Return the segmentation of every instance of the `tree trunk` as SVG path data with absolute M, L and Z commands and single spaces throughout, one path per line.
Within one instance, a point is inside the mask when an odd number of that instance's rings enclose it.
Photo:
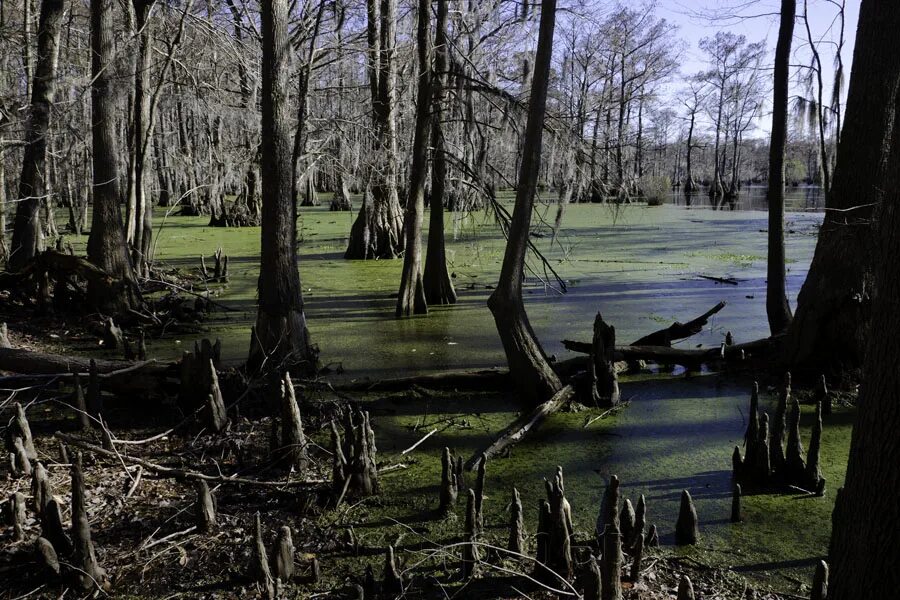
M 529 323 L 522 297 L 522 285 L 525 253 L 527 249 L 530 223 L 541 159 L 541 147 L 555 20 L 556 0 L 542 0 L 542 10 L 532 87 L 514 210 L 508 232 L 508 238 L 498 286 L 488 299 L 488 305 L 493 315 L 506 355 L 512 379 L 527 402 L 536 405 L 558 392 L 563 386 L 552 368 Z
M 397 162 L 397 149 L 395 116 L 396 106 L 396 68 L 394 56 L 396 13 L 396 0 L 380 0 L 380 11 L 374 8 L 375 0 L 367 0 L 369 23 L 368 28 L 370 57 L 377 57 L 377 62 L 374 69 L 370 66 L 370 87 L 377 89 L 377 101 L 373 107 L 376 138 L 375 182 L 372 188 L 371 203 L 365 200 L 352 227 L 345 259 L 397 258 L 403 246 L 403 219 L 396 186 Z M 371 22 L 374 17 L 380 18 L 377 27 Z M 377 47 L 372 46 L 374 39 L 378 39 Z M 373 75 L 377 81 L 371 81 Z
M 48 192 L 45 179 L 50 113 L 56 90 L 56 75 L 61 21 L 64 10 L 63 0 L 43 0 L 39 19 L 37 61 L 31 91 L 31 109 L 26 127 L 24 152 L 10 256 L 6 267 L 13 271 L 21 269 L 42 249 L 43 244 L 40 217 L 41 200 Z
M 873 203 L 886 189 L 885 178 L 888 174 L 885 148 L 889 147 L 900 68 L 900 59 L 892 32 L 900 25 L 900 14 L 893 3 L 876 0 L 868 0 L 863 6 L 854 54 L 854 64 L 860 66 L 851 73 L 844 124 L 824 220 L 820 230 L 815 253 L 805 282 L 799 294 L 796 314 L 785 341 L 785 360 L 793 371 L 808 369 L 816 374 L 837 375 L 860 368 L 864 357 L 871 311 L 871 276 L 873 261 L 871 220 Z
M 846 142 L 858 134 L 859 103 L 860 79 L 869 78 L 893 92 L 876 97 L 887 104 L 876 112 L 891 116 L 884 136 L 879 129 L 871 133 L 881 141 L 883 178 L 872 183 L 870 202 L 875 202 L 872 251 L 881 258 L 874 267 L 871 308 L 871 328 L 878 334 L 869 336 L 864 362 L 865 383 L 860 393 L 856 422 L 853 429 L 845 485 L 836 504 L 831 549 L 831 580 L 828 592 L 828 600 L 847 600 L 895 597 L 900 589 L 900 574 L 896 567 L 900 558 L 896 538 L 896 525 L 900 520 L 900 472 L 897 468 L 897 458 L 900 453 L 900 402 L 900 372 L 896 367 L 900 357 L 900 322 L 896 314 L 897 299 L 900 295 L 900 274 L 893 259 L 900 254 L 900 110 L 898 59 L 894 36 L 900 24 L 900 4 L 886 0 L 862 0 L 853 72 L 848 101 L 847 119 L 839 152 L 846 154 Z M 840 154 L 834 190 L 844 193 L 842 180 L 847 164 Z
M 120 210 L 120 197 L 115 124 L 115 74 L 111 66 L 114 59 L 114 0 L 91 0 L 92 83 L 91 87 L 92 149 L 94 203 L 91 230 L 87 248 L 89 260 L 112 276 L 122 281 L 124 285 L 113 288 L 99 280 L 89 282 L 88 295 L 90 303 L 100 311 L 113 315 L 121 314 L 135 303 L 132 267 L 128 257 Z
M 432 76 L 431 61 L 430 4 L 429 0 L 418 0 L 417 31 L 418 84 L 412 162 L 409 179 L 409 188 L 405 219 L 405 249 L 400 288 L 396 308 L 396 317 L 402 317 L 428 313 L 423 284 L 421 264 L 421 233 L 424 209 L 425 182 L 427 175 L 427 165 L 428 139 L 431 121 L 431 84 Z
M 147 166 L 148 141 L 152 123 L 149 91 L 150 85 L 150 41 L 150 29 L 148 21 L 155 0 L 131 0 L 135 14 L 135 23 L 137 35 L 137 56 L 135 62 L 133 116 L 132 128 L 133 132 L 133 178 L 134 214 L 126 221 L 134 229 L 126 233 L 126 238 L 130 239 L 132 244 L 132 262 L 138 273 L 145 276 L 149 275 L 149 256 L 144 252 L 150 248 L 149 239 L 144 240 L 144 235 L 152 235 L 152 229 L 145 226 L 145 218 L 152 218 L 152 204 L 148 199 L 144 173 Z
M 447 268 L 444 229 L 444 207 L 447 191 L 447 166 L 443 119 L 446 91 L 447 73 L 449 69 L 449 53 L 447 35 L 448 0 L 438 0 L 435 39 L 435 71 L 432 84 L 434 92 L 432 108 L 432 123 L 433 157 L 429 227 L 426 258 L 423 277 L 426 300 L 428 304 L 437 305 L 455 304 L 457 297 Z
M 316 356 L 310 345 L 298 270 L 296 221 L 297 207 L 292 196 L 291 142 L 288 130 L 288 82 L 290 75 L 287 0 L 262 0 L 261 5 L 262 45 L 262 138 L 267 141 L 262 147 L 262 193 L 261 270 L 258 282 L 258 310 L 255 330 L 251 334 L 251 347 L 248 362 L 251 371 L 290 366 L 307 373 L 316 370 Z
M 786 279 L 784 233 L 784 162 L 786 143 L 789 82 L 789 63 L 797 0 L 782 0 L 780 25 L 776 49 L 774 69 L 773 113 L 769 159 L 768 184 L 768 258 L 766 307 L 770 330 L 773 335 L 783 333 L 790 324 L 792 317 L 786 293 Z

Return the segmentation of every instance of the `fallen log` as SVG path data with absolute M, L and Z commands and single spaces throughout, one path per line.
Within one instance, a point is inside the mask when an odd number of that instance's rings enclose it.
M 705 313 L 694 319 L 685 323 L 676 322 L 668 327 L 645 336 L 637 340 L 630 345 L 634 346 L 671 346 L 672 342 L 690 337 L 700 332 L 707 323 L 710 317 L 718 313 L 726 306 L 726 302 L 721 301 Z
M 173 363 L 163 363 L 153 360 L 135 364 L 125 361 L 95 360 L 102 380 L 104 389 L 117 394 L 137 394 L 145 395 L 168 387 L 168 377 L 177 378 L 177 365 Z M 20 374 L 26 378 L 34 377 L 39 379 L 52 378 L 74 378 L 76 374 L 80 377 L 88 378 L 91 359 L 77 356 L 49 354 L 14 348 L 0 348 L 0 371 Z
M 503 451 L 519 442 L 531 431 L 535 429 L 550 415 L 556 412 L 566 404 L 576 394 L 573 386 L 567 385 L 558 392 L 551 398 L 513 421 L 496 440 L 483 450 L 475 452 L 465 465 L 466 470 L 472 470 L 482 456 L 487 460 L 495 457 Z
M 614 361 L 636 361 L 641 360 L 663 364 L 676 364 L 692 368 L 697 368 L 702 365 L 764 357 L 770 353 L 780 341 L 781 335 L 767 338 L 721 348 L 691 349 L 674 348 L 665 346 L 615 346 Z M 591 351 L 591 343 L 563 340 L 564 347 L 571 351 L 589 355 Z M 584 368 L 588 368 L 588 358 L 580 358 L 558 363 L 557 367 L 563 366 L 568 370 L 583 363 Z

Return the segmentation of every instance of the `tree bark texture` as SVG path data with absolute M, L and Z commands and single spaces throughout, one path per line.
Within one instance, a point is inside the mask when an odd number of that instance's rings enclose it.
M 298 269 L 296 224 L 297 208 L 292 194 L 292 146 L 288 128 L 288 82 L 290 75 L 290 49 L 288 33 L 288 8 L 286 0 L 262 0 L 261 5 L 262 45 L 262 138 L 268 142 L 262 145 L 262 188 L 261 269 L 258 281 L 258 311 L 248 364 L 251 370 L 258 370 L 265 365 L 269 367 L 296 366 L 300 371 L 309 372 L 315 369 L 316 357 L 310 346 Z
M 37 59 L 31 90 L 31 108 L 26 127 L 24 152 L 11 248 L 7 268 L 13 271 L 20 269 L 39 253 L 43 245 L 40 214 L 42 200 L 48 192 L 45 179 L 50 113 L 55 98 L 60 29 L 64 8 L 64 0 L 43 0 L 39 19 Z

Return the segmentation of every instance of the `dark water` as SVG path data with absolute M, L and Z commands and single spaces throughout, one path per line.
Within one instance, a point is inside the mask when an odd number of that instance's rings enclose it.
M 719 200 L 717 204 L 712 202 L 708 194 L 708 188 L 703 188 L 698 192 L 686 197 L 680 189 L 673 192 L 671 198 L 672 204 L 693 208 L 710 208 L 716 210 L 765 210 L 769 207 L 766 197 L 767 185 L 742 185 L 737 198 L 733 200 Z M 819 212 L 824 210 L 824 199 L 820 187 L 815 185 L 801 185 L 799 186 L 788 186 L 785 190 L 785 208 L 789 211 L 806 211 Z

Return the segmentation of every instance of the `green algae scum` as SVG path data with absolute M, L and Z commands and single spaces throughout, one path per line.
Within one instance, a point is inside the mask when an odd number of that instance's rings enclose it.
M 620 477 L 622 497 L 648 499 L 648 523 L 657 525 L 663 546 L 671 546 L 681 490 L 690 490 L 699 513 L 701 538 L 697 547 L 672 550 L 705 565 L 730 568 L 766 588 L 793 589 L 810 580 L 815 562 L 827 552 L 834 493 L 843 482 L 853 409 L 837 407 L 825 420 L 821 465 L 829 486 L 825 497 L 745 489 L 743 523 L 729 523 L 732 490 L 731 449 L 743 443 L 752 381 L 748 376 L 705 374 L 686 377 L 676 371 L 672 377 L 624 376 L 621 386 L 628 407 L 584 426 L 598 411 L 557 413 L 507 456 L 488 463 L 485 506 L 486 539 L 501 546 L 505 542 L 508 505 L 513 485 L 521 491 L 528 532 L 536 531 L 537 501 L 543 496 L 542 479 L 562 465 L 579 540 L 592 537 L 603 490 L 611 474 Z M 589 340 L 596 311 L 616 327 L 619 343 L 626 343 L 677 320 L 688 320 L 722 300 L 728 304 L 701 333 L 681 343 L 683 347 L 717 347 L 729 330 L 738 342 L 766 337 L 765 296 L 766 213 L 752 210 L 718 211 L 669 205 L 661 206 L 568 205 L 557 236 L 550 229 L 556 207 L 542 207 L 533 239 L 563 281 L 548 277 L 536 262 L 526 284 L 526 305 L 532 325 L 548 353 L 560 360 L 571 357 L 561 339 Z M 323 208 L 303 208 L 299 219 L 301 276 L 310 330 L 324 364 L 341 367 L 335 381 L 358 381 L 465 368 L 502 367 L 505 359 L 485 302 L 497 280 L 505 242 L 491 214 L 448 215 L 448 262 L 460 300 L 456 306 L 431 308 L 427 318 L 393 319 L 393 305 L 402 261 L 347 261 L 342 258 L 354 213 L 332 213 Z M 363 394 L 373 416 L 380 464 L 406 466 L 382 476 L 383 500 L 348 514 L 338 513 L 336 525 L 352 526 L 362 543 L 382 547 L 401 538 L 407 543 L 454 541 L 457 527 L 431 518 L 437 504 L 441 449 L 446 446 L 466 458 L 492 440 L 517 414 L 516 398 L 497 393 Z M 226 362 L 237 364 L 245 358 L 254 313 L 259 254 L 258 228 L 231 229 L 208 227 L 206 217 L 169 217 L 159 229 L 156 262 L 186 270 L 199 268 L 199 257 L 222 247 L 229 256 L 229 283 L 211 286 L 217 300 L 235 311 L 213 313 L 203 337 L 220 337 Z M 788 291 L 793 303 L 810 261 L 821 214 L 792 211 L 787 220 Z M 176 358 L 196 340 L 183 336 L 154 340 L 149 350 L 158 358 Z M 814 410 L 803 405 L 802 436 L 807 444 Z M 761 410 L 774 410 L 774 394 L 762 394 Z M 400 454 L 434 428 L 438 430 L 411 453 Z M 701 277 L 726 278 L 736 285 Z M 369 560 L 378 573 L 380 559 Z

